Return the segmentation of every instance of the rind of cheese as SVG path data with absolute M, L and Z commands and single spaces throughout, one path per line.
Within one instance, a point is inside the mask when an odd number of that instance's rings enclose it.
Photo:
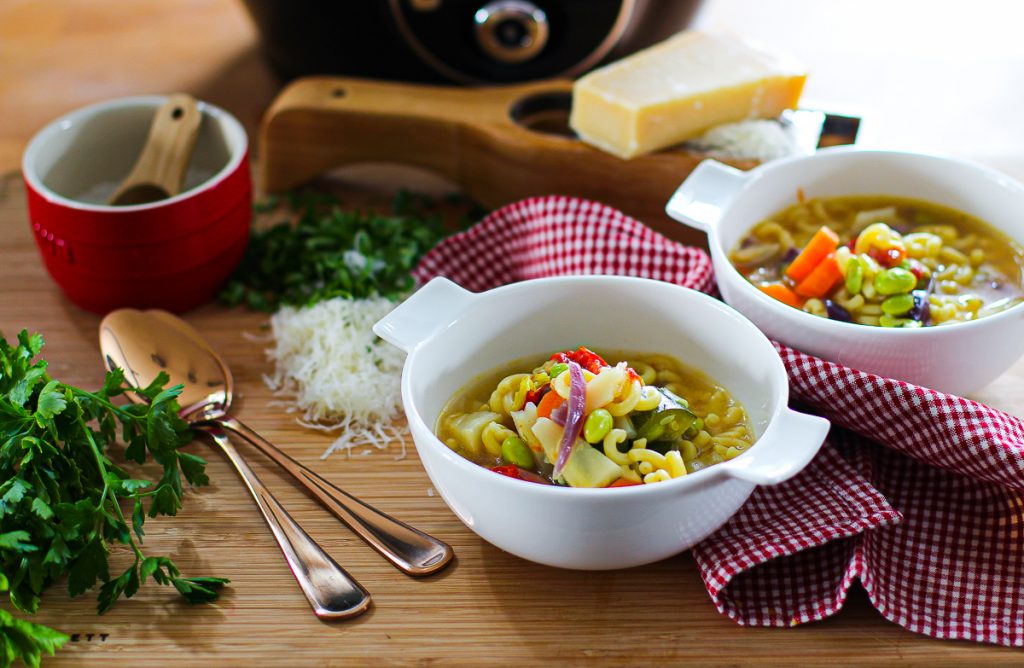
M 785 109 L 796 107 L 806 79 L 806 71 L 794 62 L 767 52 L 735 38 L 692 31 L 686 31 L 638 53 L 587 74 L 574 84 L 570 125 L 581 139 L 605 151 L 626 159 L 678 144 L 716 125 L 754 118 L 775 118 Z

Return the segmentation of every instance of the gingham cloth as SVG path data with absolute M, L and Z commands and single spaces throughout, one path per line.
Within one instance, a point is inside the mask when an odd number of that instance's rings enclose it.
M 758 488 L 728 524 L 692 550 L 710 596 L 720 611 L 742 625 L 790 626 L 827 617 L 840 610 L 854 580 L 861 583 L 881 615 L 905 628 L 937 638 L 958 638 L 1015 646 L 1024 646 L 1024 428 L 1022 420 L 969 400 L 896 381 L 866 374 L 776 345 L 789 373 L 792 396 L 798 408 L 828 416 L 834 426 L 820 454 L 802 473 L 781 485 Z M 414 274 L 421 283 L 441 274 L 476 292 L 524 279 L 571 274 L 618 274 L 658 279 L 705 291 L 714 290 L 711 262 L 703 250 L 678 245 L 610 207 L 578 199 L 552 196 L 525 200 L 499 209 L 469 230 L 444 241 L 424 257 Z

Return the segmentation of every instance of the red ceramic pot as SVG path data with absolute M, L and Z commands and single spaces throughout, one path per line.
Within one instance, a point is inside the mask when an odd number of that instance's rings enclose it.
M 27 193 L 30 224 L 46 268 L 71 301 L 85 309 L 101 313 L 120 307 L 161 308 L 180 312 L 209 300 L 241 259 L 251 222 L 251 187 L 245 130 L 230 114 L 212 105 L 200 102 L 203 120 L 181 195 L 156 202 L 130 206 L 108 206 L 105 201 L 130 170 L 145 141 L 153 115 L 166 98 L 155 96 L 119 99 L 90 106 L 61 117 L 39 132 L 27 147 L 22 164 Z
M 62 267 L 55 267 L 55 259 L 44 255 L 44 262 L 51 275 L 60 277 L 60 284 L 67 298 L 81 308 L 97 313 L 103 314 L 119 308 L 159 308 L 175 312 L 187 311 L 213 300 L 222 284 L 229 276 L 242 257 L 247 241 L 247 236 L 203 263 L 185 270 L 172 270 L 168 273 L 150 275 L 129 280 L 122 277 L 114 278 L 79 272 Z

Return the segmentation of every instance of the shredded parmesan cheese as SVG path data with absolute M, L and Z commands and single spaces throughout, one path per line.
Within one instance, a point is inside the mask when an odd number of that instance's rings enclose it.
M 396 304 L 383 298 L 353 300 L 336 297 L 306 308 L 282 307 L 270 320 L 276 347 L 265 351 L 275 366 L 274 374 L 263 378 L 276 395 L 287 399 L 288 406 L 302 412 L 299 422 L 309 428 L 340 432 L 339 437 L 322 456 L 326 457 L 341 448 L 351 455 L 352 448 L 366 444 L 382 449 L 397 439 L 403 446 L 398 458 L 405 457 L 404 426 L 398 422 L 401 412 L 400 382 L 404 353 L 376 337 L 371 328 L 374 323 L 393 309 Z
M 785 126 L 776 120 L 749 120 L 720 125 L 712 128 L 700 137 L 688 143 L 692 146 L 715 157 L 743 159 L 754 159 L 764 162 L 800 153 L 800 148 L 792 135 Z

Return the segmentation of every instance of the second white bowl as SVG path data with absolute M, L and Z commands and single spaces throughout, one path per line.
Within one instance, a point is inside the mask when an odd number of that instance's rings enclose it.
M 1024 304 L 975 321 L 915 329 L 882 328 L 841 322 L 805 313 L 769 297 L 743 277 L 728 259 L 728 252 L 757 223 L 794 202 L 799 188 L 810 198 L 846 195 L 892 195 L 924 200 L 951 207 L 980 218 L 1019 243 L 1024 243 L 1024 185 L 1005 175 L 973 163 L 924 154 L 839 147 L 810 155 L 771 162 L 745 173 L 712 160 L 703 161 L 682 184 L 665 207 L 671 217 L 707 233 L 718 286 L 725 300 L 753 321 L 768 337 L 804 352 L 859 370 L 959 395 L 967 394 L 993 381 L 1024 354 Z

